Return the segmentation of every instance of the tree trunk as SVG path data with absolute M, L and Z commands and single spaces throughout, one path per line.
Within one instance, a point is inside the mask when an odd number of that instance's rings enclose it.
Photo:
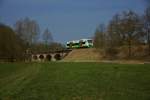
M 128 44 L 128 56 L 131 57 L 131 39 L 129 39 Z
M 150 35 L 149 31 L 150 33 L 149 29 L 147 35 L 149 36 L 147 37 L 148 41 L 148 55 L 150 55 Z

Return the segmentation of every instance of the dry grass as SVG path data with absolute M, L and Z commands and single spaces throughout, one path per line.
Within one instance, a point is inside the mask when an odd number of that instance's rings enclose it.
M 97 51 L 93 48 L 89 48 L 87 49 L 75 49 L 71 52 L 69 53 L 67 57 L 64 57 L 66 58 L 62 61 L 98 61 L 102 58 L 101 57 L 100 53 L 96 52 Z
M 77 49 L 75 49 L 66 56 L 65 59 L 61 60 L 64 62 L 104 62 L 119 63 L 134 64 L 139 63 L 137 64 L 142 64 L 146 62 L 149 62 L 150 61 L 150 57 L 146 54 L 148 54 L 148 47 L 144 45 L 140 45 L 142 46 L 133 46 L 132 49 L 132 55 L 130 58 L 128 55 L 128 46 L 122 46 L 122 47 L 115 49 L 117 50 L 117 54 L 113 56 L 106 54 L 105 50 L 102 49 L 98 50 L 94 48 Z

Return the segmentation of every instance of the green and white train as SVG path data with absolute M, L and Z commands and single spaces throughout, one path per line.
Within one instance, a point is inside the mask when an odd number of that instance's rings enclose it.
M 93 40 L 91 39 L 79 39 L 81 40 L 77 40 L 69 41 L 67 42 L 66 47 L 68 49 L 81 48 L 92 48 L 93 46 Z

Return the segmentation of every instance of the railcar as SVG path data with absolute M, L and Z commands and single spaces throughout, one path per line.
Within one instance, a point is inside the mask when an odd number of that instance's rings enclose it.
M 92 48 L 93 46 L 93 40 L 91 39 L 82 39 L 78 40 L 68 41 L 66 44 L 66 48 L 69 49 L 82 48 Z

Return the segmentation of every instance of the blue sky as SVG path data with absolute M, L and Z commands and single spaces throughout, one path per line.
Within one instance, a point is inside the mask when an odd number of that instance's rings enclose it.
M 30 17 L 31 19 L 35 19 L 39 24 L 41 28 L 42 33 L 45 28 L 49 28 L 53 35 L 54 40 L 63 43 L 70 40 L 85 38 L 92 37 L 94 33 L 97 26 L 101 23 L 107 24 L 114 14 L 115 14 L 122 11 L 131 9 L 132 10 L 138 13 L 143 13 L 143 12 L 145 8 L 144 0 L 0 0 L 0 22 L 2 22 L 8 25 L 13 26 L 17 20 L 22 19 L 20 18 Z

